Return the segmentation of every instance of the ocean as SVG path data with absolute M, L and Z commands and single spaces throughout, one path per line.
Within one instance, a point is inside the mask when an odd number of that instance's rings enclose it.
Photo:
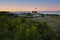
M 38 13 L 47 14 L 59 14 L 60 16 L 60 11 L 37 11 Z M 14 11 L 16 12 L 12 12 L 17 14 L 22 13 L 31 13 L 31 11 Z
M 59 14 L 60 16 L 60 11 L 38 11 L 38 13 L 49 14 Z

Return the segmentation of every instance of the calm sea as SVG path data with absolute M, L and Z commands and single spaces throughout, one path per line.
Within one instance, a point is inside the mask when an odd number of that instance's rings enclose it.
M 48 14 L 60 14 L 60 11 L 38 11 L 39 13 Z
M 38 13 L 49 14 L 59 14 L 60 16 L 60 11 L 38 11 Z M 23 13 L 31 13 L 31 11 L 17 11 L 12 13 L 18 13 L 16 14 Z

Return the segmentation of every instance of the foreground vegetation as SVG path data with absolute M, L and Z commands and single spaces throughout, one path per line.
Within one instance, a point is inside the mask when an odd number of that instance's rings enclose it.
M 7 16 L 4 15 L 2 16 L 0 16 L 0 40 L 60 40 L 60 29 L 55 29 L 52 27 L 49 26 L 49 24 L 48 26 L 46 22 L 39 22 L 31 20 L 27 18 L 22 17 L 24 18 L 18 17 L 12 17 L 5 15 Z

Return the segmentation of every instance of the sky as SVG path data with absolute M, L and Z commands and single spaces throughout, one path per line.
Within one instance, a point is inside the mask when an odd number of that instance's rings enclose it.
M 60 0 L 0 0 L 0 11 L 30 11 L 34 10 L 35 7 L 37 11 L 60 11 Z

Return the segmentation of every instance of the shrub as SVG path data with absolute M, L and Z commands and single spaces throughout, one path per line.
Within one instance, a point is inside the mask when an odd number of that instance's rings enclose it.
M 49 26 L 48 26 L 46 22 L 41 22 L 33 21 L 27 18 L 21 18 L 19 17 L 13 18 L 5 16 L 0 16 L 0 40 L 59 40 L 60 38 L 59 39 L 60 35 L 60 31 L 59 33 L 60 30 L 54 30 L 56 31 L 52 30 L 55 28 L 53 28 Z

